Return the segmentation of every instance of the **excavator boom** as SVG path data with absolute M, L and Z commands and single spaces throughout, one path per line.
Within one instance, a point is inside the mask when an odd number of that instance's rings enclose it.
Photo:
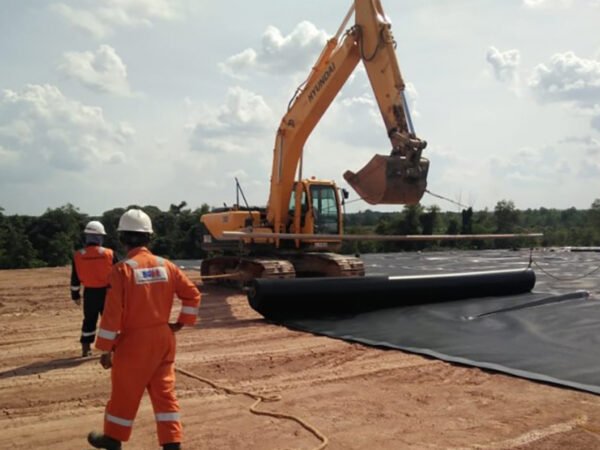
M 395 42 L 391 32 L 391 24 L 384 13 L 380 0 L 355 0 L 355 22 L 354 31 L 362 60 L 365 67 L 392 145 L 391 155 L 375 155 L 367 165 L 357 173 L 346 171 L 344 177 L 362 199 L 371 204 L 417 204 L 426 190 L 429 161 L 420 156 L 427 143 L 416 137 L 405 97 L 405 84 L 402 77 L 395 52 Z

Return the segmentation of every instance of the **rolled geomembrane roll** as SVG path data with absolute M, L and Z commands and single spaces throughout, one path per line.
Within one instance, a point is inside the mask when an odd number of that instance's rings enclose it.
M 516 295 L 531 291 L 535 284 L 535 272 L 529 269 L 427 275 L 320 278 L 280 279 L 255 279 L 248 290 L 248 300 L 251 307 L 266 318 L 278 320 L 295 317 L 307 317 L 326 314 L 348 314 L 378 309 L 429 303 L 433 303 L 479 297 Z

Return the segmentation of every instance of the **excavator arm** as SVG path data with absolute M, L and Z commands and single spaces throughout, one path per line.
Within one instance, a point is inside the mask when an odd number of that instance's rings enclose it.
M 372 204 L 416 204 L 424 194 L 429 161 L 420 156 L 427 143 L 415 136 L 404 96 L 405 87 L 395 53 L 395 43 L 391 33 L 391 26 L 384 13 L 379 0 L 355 0 L 335 36 L 328 41 L 306 81 L 296 93 L 278 129 L 275 144 L 272 170 L 270 195 L 267 207 L 267 219 L 276 233 L 284 231 L 287 220 L 289 202 L 304 145 L 314 128 L 361 60 L 364 64 L 392 146 L 390 156 L 376 155 L 358 174 L 348 171 L 343 175 L 346 180 L 364 200 Z M 356 23 L 341 36 L 353 12 Z
M 267 205 L 267 220 L 273 224 L 276 231 L 283 231 L 282 225 L 287 219 L 288 204 L 294 180 L 302 154 L 304 145 L 310 134 L 356 67 L 360 59 L 359 50 L 353 37 L 347 33 L 341 43 L 338 41 L 340 30 L 337 35 L 330 39 L 314 66 L 308 78 L 292 100 L 289 109 L 282 119 L 276 135 L 271 180 L 270 196 Z

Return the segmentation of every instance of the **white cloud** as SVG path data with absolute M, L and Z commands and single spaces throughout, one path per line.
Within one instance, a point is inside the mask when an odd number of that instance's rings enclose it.
M 595 129 L 599 131 L 600 131 L 600 114 L 594 116 L 591 121 L 591 126 Z
M 111 46 L 105 45 L 101 45 L 95 53 L 89 51 L 83 52 L 68 52 L 63 54 L 63 60 L 59 66 L 59 70 L 71 77 L 77 80 L 87 87 L 99 92 L 128 96 L 132 94 L 127 77 L 127 69 L 121 58 Z
M 372 147 L 375 142 L 378 146 L 390 144 L 386 134 L 384 122 L 364 67 L 360 65 L 355 71 L 322 119 L 324 131 L 330 137 L 350 146 L 361 147 Z M 413 122 L 421 116 L 417 106 L 417 102 L 419 95 L 413 83 L 407 82 L 405 86 L 405 94 L 413 123 L 416 129 L 419 125 Z
M 227 74 L 234 77 L 242 77 L 245 70 L 257 70 L 263 72 L 275 74 L 284 73 L 293 73 L 299 71 L 306 72 L 321 51 L 328 38 L 326 31 L 317 29 L 311 22 L 303 21 L 297 25 L 289 35 L 283 36 L 280 30 L 273 26 L 269 26 L 263 34 L 261 48 L 257 50 L 250 48 L 230 57 L 225 62 L 218 64 L 222 71 Z
M 322 131 L 332 138 L 343 143 L 344 146 L 367 147 L 380 140 L 381 136 L 386 137 L 385 127 L 374 96 L 371 92 L 365 92 L 359 96 L 344 97 L 327 112 L 328 116 L 325 122 L 326 126 Z
M 590 136 L 577 137 L 573 136 L 569 136 L 561 140 L 558 144 L 573 145 L 579 147 L 583 149 L 586 155 L 591 156 L 600 156 L 600 140 L 597 139 Z
M 256 67 L 259 65 L 257 52 L 253 48 L 249 48 L 241 52 L 228 58 L 224 63 L 219 63 L 219 66 L 222 71 L 231 77 L 240 79 L 244 78 L 243 71 L 248 68 Z
M 223 106 L 219 108 L 203 105 L 200 111 L 193 114 L 191 120 L 191 124 L 186 127 L 192 130 L 190 145 L 192 149 L 207 152 L 245 153 L 252 152 L 252 148 L 249 144 L 248 140 L 264 134 L 266 130 L 273 130 L 275 122 L 273 113 L 262 96 L 237 86 L 229 89 Z
M 494 157 L 490 159 L 490 168 L 491 174 L 499 179 L 505 179 L 516 184 L 512 187 L 538 187 L 542 186 L 551 187 L 562 186 L 566 189 L 580 186 L 584 179 L 595 182 L 598 168 L 600 164 L 598 157 L 600 153 L 600 141 L 588 136 L 583 138 L 569 137 L 562 140 L 553 145 L 540 148 L 522 148 L 513 154 L 502 157 Z
M 556 150 L 550 146 L 542 149 L 534 148 L 523 148 L 508 157 L 492 157 L 489 161 L 491 174 L 499 179 L 505 179 L 513 183 L 517 183 L 521 185 L 540 183 L 544 184 L 558 181 L 556 178 L 557 171 L 567 176 L 571 171 L 566 158 L 558 158 Z
M 406 99 L 411 117 L 416 118 L 420 117 L 421 115 L 417 107 L 417 102 L 419 95 L 413 83 L 407 81 L 405 88 L 405 93 Z
M 528 81 L 529 86 L 539 101 L 544 102 L 571 102 L 582 108 L 592 108 L 600 103 L 600 61 L 581 58 L 570 51 L 565 53 L 558 53 L 553 55 L 549 64 L 540 64 L 535 67 Z
M 112 164 L 122 162 L 124 158 L 123 147 L 131 141 L 135 132 L 128 124 L 112 124 L 105 119 L 101 108 L 85 105 L 77 101 L 65 97 L 57 87 L 49 85 L 28 85 L 21 91 L 4 90 L 0 96 L 0 145 L 3 149 L 3 153 L 11 155 L 10 164 L 2 164 L 0 171 L 5 180 L 16 177 L 21 180 L 33 177 L 38 180 L 50 176 L 55 169 L 69 171 L 78 171 L 97 164 Z
M 502 82 L 515 82 L 518 80 L 517 75 L 517 71 L 519 67 L 520 59 L 520 53 L 518 49 L 513 49 L 502 52 L 491 45 L 486 52 L 486 59 L 492 68 L 496 79 Z
M 18 158 L 18 153 L 14 151 L 9 150 L 5 148 L 0 144 L 0 162 L 3 166 L 5 164 L 7 165 L 15 162 Z
M 540 9 L 561 8 L 568 8 L 573 4 L 573 0 L 523 0 L 523 4 L 527 7 L 533 9 Z
M 197 172 L 206 174 L 200 179 L 207 183 L 205 188 L 213 193 L 219 192 L 218 197 L 229 202 L 233 193 L 234 177 L 244 181 L 244 188 L 251 187 L 246 193 L 248 201 L 253 204 L 264 204 L 267 195 L 273 145 L 278 121 L 262 96 L 237 86 L 229 88 L 222 106 L 207 103 L 195 104 L 191 99 L 184 99 L 189 111 L 188 125 L 190 156 L 189 161 L 201 160 L 211 165 Z M 211 200 L 213 205 L 221 202 L 215 198 Z
M 426 152 L 426 156 L 431 162 L 429 180 L 431 181 L 435 180 L 431 189 L 435 191 L 444 192 L 448 195 L 453 194 L 463 189 L 474 191 L 474 180 L 480 179 L 485 163 L 484 159 L 472 159 L 453 148 L 432 144 L 427 147 Z M 454 195 L 453 199 L 460 202 L 462 200 Z
M 182 1 L 174 0 L 88 0 L 75 3 L 76 8 L 66 3 L 56 3 L 52 5 L 52 9 L 73 25 L 87 32 L 98 39 L 104 38 L 111 34 L 118 28 L 151 27 L 154 20 L 172 20 L 181 16 L 184 6 Z

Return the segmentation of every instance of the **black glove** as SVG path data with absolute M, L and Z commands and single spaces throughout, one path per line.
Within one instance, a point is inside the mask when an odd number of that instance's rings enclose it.
M 100 363 L 104 369 L 108 369 L 112 367 L 112 353 L 110 352 L 104 352 L 100 357 Z
M 169 326 L 173 332 L 178 332 L 184 326 L 182 323 L 176 322 L 178 323 L 169 323 Z

